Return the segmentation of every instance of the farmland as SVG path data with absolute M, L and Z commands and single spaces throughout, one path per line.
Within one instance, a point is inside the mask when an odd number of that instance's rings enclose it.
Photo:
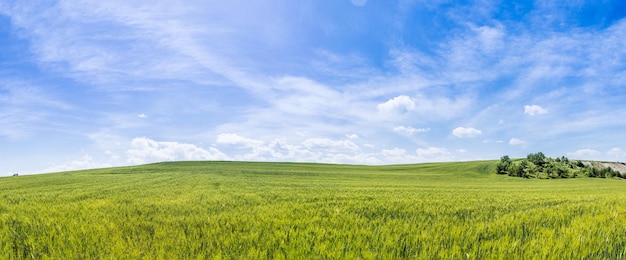
M 34 258 L 73 259 L 291 259 L 298 258 L 353 259 L 445 258 L 460 259 L 511 258 L 515 259 L 542 258 L 626 258 L 626 180 L 586 178 L 544 180 L 513 178 L 494 174 L 497 161 L 466 162 L 381 166 L 358 166 L 296 163 L 208 162 L 176 162 L 127 167 L 0 178 L 0 255 L 10 259 Z

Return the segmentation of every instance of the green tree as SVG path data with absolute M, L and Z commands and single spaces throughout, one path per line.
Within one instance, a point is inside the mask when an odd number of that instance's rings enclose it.
M 501 157 L 500 161 L 497 165 L 496 168 L 497 174 L 508 174 L 512 164 L 512 162 L 508 155 L 505 155 Z
M 559 178 L 568 178 L 569 176 L 569 171 L 565 164 L 557 164 L 556 166 L 555 164 L 555 168 L 556 176 Z
M 517 171 L 515 176 L 524 178 L 528 177 L 527 176 L 529 166 L 529 162 L 525 160 L 522 160 L 519 165 L 519 167 Z
M 524 177 L 529 178 L 536 178 L 540 175 L 541 171 L 540 171 L 541 169 L 533 163 L 531 162 L 527 162 L 526 164 L 525 173 Z
M 537 152 L 539 153 L 532 153 L 527 156 L 527 160 L 531 162 L 540 167 L 543 167 L 545 163 L 546 158 L 544 154 L 541 152 Z
M 618 172 L 614 170 L 611 167 L 607 167 L 600 170 L 600 176 L 603 178 L 612 178 L 615 176 L 620 176 L 619 172 Z

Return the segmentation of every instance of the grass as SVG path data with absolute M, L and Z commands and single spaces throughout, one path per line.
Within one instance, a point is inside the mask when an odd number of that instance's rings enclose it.
M 626 182 L 610 179 L 527 180 L 493 174 L 497 161 L 381 166 L 360 166 L 292 163 L 210 162 L 176 162 L 117 168 L 0 178 L 0 254 L 7 259 L 35 258 L 70 259 L 297 259 L 304 258 L 339 259 L 396 259 L 409 258 L 476 259 L 599 258 L 626 258 Z

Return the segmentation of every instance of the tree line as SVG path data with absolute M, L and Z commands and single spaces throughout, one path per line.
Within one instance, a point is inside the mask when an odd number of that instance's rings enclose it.
M 528 154 L 526 158 L 514 161 L 510 159 L 508 155 L 502 156 L 496 167 L 496 174 L 507 175 L 515 177 L 544 179 L 559 178 L 593 177 L 600 178 L 611 178 L 616 177 L 621 178 L 625 178 L 626 176 L 615 170 L 610 167 L 602 167 L 604 168 L 595 167 L 589 163 L 586 164 L 579 160 L 573 161 L 564 156 L 555 158 L 546 157 L 542 152 Z

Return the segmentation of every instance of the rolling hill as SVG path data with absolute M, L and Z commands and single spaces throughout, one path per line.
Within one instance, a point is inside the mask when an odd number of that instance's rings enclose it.
M 190 258 L 204 259 L 243 258 L 252 259 L 299 258 L 360 259 L 401 258 L 624 258 L 626 254 L 626 220 L 626 182 L 591 178 L 535 180 L 508 177 L 494 174 L 496 160 L 408 165 L 368 166 L 296 163 L 218 162 L 175 162 L 26 176 L 0 178 L 0 254 L 9 258 L 55 258 L 74 259 L 97 258 L 130 259 Z

